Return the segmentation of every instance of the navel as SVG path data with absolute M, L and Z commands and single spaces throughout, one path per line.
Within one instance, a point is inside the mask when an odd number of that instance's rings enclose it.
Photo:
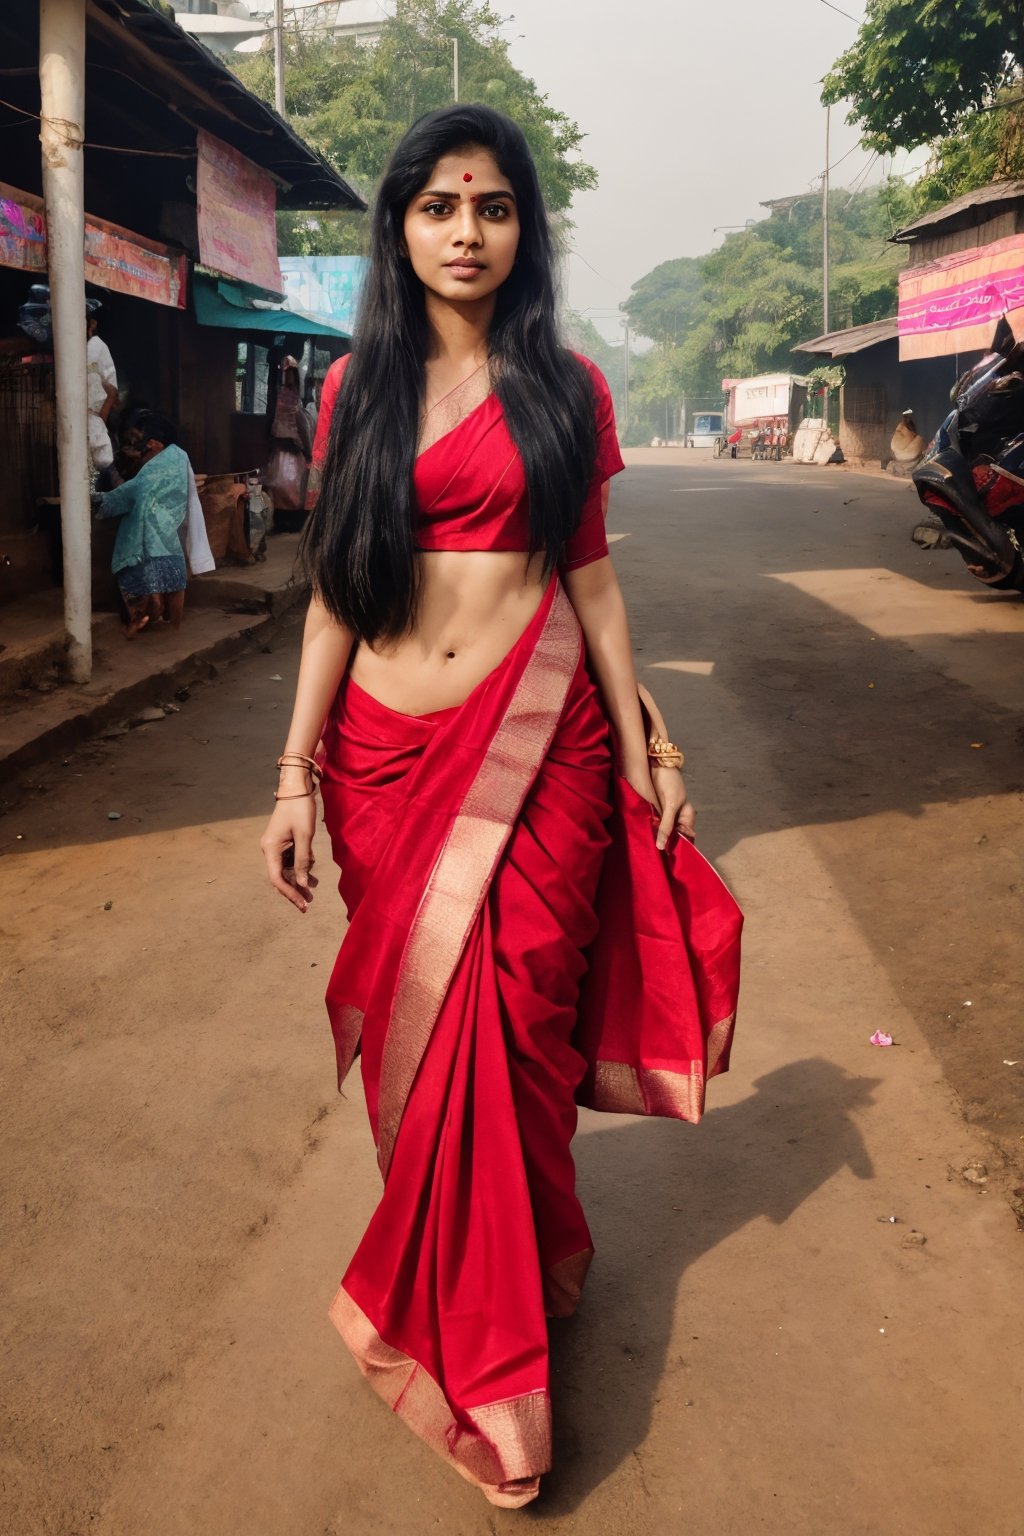
M 449 650 L 446 654 L 447 659 L 455 659 L 456 654 L 454 650 Z

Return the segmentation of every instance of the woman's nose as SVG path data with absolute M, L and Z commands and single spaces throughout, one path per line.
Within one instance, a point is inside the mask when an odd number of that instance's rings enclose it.
M 475 245 L 481 243 L 481 229 L 475 208 L 471 205 L 468 205 L 460 211 L 460 220 L 457 231 L 457 242 L 467 245 Z

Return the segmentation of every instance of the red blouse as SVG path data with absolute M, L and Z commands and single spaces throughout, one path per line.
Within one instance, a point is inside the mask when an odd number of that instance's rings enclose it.
M 529 547 L 528 500 L 525 474 L 520 455 L 509 434 L 497 394 L 491 393 L 457 425 L 420 453 L 415 463 L 414 486 L 417 508 L 415 536 L 418 549 L 454 551 L 527 551 Z M 617 440 L 612 400 L 605 377 L 593 363 L 582 357 L 594 384 L 597 449 L 594 471 L 578 527 L 565 546 L 560 570 L 577 569 L 608 554 L 602 505 L 602 486 L 624 468 Z M 324 382 L 313 452 L 313 470 L 322 468 L 326 455 L 331 419 L 348 356 L 331 365 Z

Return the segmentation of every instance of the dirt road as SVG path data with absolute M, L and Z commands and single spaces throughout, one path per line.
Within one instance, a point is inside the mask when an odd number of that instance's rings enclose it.
M 578 1143 L 579 1175 L 599 1250 L 582 1313 L 554 1336 L 558 1460 L 539 1504 L 524 1514 L 497 1512 L 420 1447 L 364 1387 L 324 1315 L 377 1195 L 377 1174 L 357 1085 L 337 1098 L 321 994 L 343 924 L 331 880 L 302 920 L 261 885 L 257 849 L 295 670 L 297 629 L 195 690 L 176 714 L 51 765 L 0 828 L 5 1027 L 0 1155 L 5 1172 L 2 1336 L 7 1372 L 0 1529 L 17 1536 L 362 1536 L 374 1533 L 590 1532 L 850 1536 L 1023 1536 L 1024 1242 L 1012 1211 L 1024 1142 L 1024 1058 L 1015 936 L 1022 932 L 1021 655 L 1024 608 L 967 586 L 951 556 L 925 557 L 907 542 L 911 499 L 881 480 L 790 466 L 713 463 L 697 453 L 637 453 L 613 500 L 611 525 L 645 675 L 687 751 L 703 846 L 720 864 L 748 912 L 746 980 L 732 1074 L 714 1084 L 702 1127 L 585 1115 Z M 868 1045 L 876 1027 L 894 1034 L 891 1050 Z

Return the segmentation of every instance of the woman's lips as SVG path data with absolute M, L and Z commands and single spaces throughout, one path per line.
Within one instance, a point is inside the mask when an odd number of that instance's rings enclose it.
M 446 264 L 446 269 L 456 278 L 460 280 L 468 280 L 480 275 L 485 269 L 482 265 L 455 262 Z

